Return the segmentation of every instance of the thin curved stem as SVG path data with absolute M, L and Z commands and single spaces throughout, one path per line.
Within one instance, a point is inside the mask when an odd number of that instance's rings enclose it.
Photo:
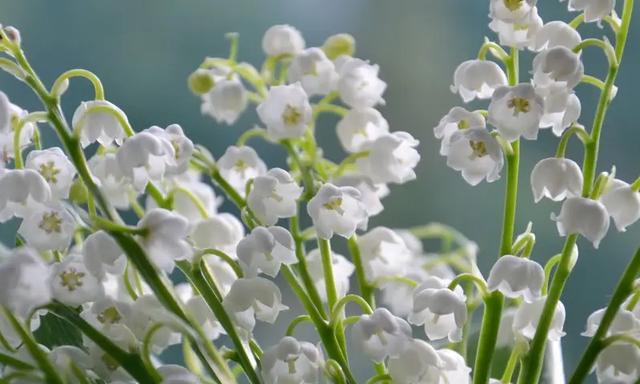
M 354 235 L 348 239 L 348 246 L 352 259 L 352 261 L 355 266 L 356 278 L 361 295 L 372 308 L 375 308 L 375 299 L 373 286 L 368 282 L 361 255 L 359 246 L 356 235 Z
M 448 289 L 453 290 L 455 289 L 455 287 L 466 281 L 470 282 L 475 285 L 478 290 L 483 297 L 487 297 L 490 293 L 488 289 L 487 284 L 483 278 L 477 275 L 470 273 L 462 273 L 455 277 L 448 285 Z
M 87 70 L 83 69 L 72 69 L 62 74 L 55 80 L 50 92 L 50 93 L 58 98 L 67 86 L 68 80 L 74 77 L 81 77 L 86 79 L 90 81 L 93 86 L 95 93 L 95 100 L 105 100 L 104 88 L 99 78 L 93 73 Z
M 313 322 L 310 316 L 308 315 L 299 315 L 291 321 L 291 322 L 287 328 L 286 333 L 287 336 L 291 336 L 295 333 L 295 329 L 296 329 L 298 325 L 304 322 L 309 322 L 313 324 Z
M 585 146 L 591 142 L 591 137 L 586 131 L 582 125 L 574 124 L 565 130 L 562 135 L 559 141 L 555 156 L 558 158 L 564 158 L 569 140 L 574 135 L 578 137 L 584 146 Z
M 578 53 L 584 49 L 591 46 L 597 47 L 601 49 L 606 56 L 609 62 L 609 67 L 617 67 L 619 63 L 618 62 L 617 55 L 612 45 L 607 41 L 600 39 L 590 38 L 583 40 L 583 41 L 573 48 L 573 52 Z
M 224 252 L 216 249 L 210 248 L 206 248 L 198 251 L 196 255 L 194 255 L 194 260 L 201 259 L 202 256 L 207 255 L 212 255 L 218 257 L 230 266 L 238 278 L 244 277 L 244 274 L 239 264 L 230 256 Z
M 369 304 L 361 297 L 357 295 L 353 294 L 348 294 L 339 300 L 335 305 L 332 310 L 331 315 L 331 319 L 335 320 L 342 316 L 341 313 L 346 305 L 351 302 L 359 305 L 363 312 L 367 314 L 372 314 L 373 310 Z

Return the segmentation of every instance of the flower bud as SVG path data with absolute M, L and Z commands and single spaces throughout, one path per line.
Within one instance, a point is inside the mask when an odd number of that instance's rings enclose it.
M 262 42 L 262 48 L 266 55 L 270 56 L 274 56 L 286 54 L 294 55 L 301 51 L 305 48 L 305 42 L 300 32 L 295 28 L 289 25 L 274 25 L 265 32 Z
M 599 201 L 581 197 L 571 197 L 566 199 L 563 204 L 559 215 L 551 214 L 551 219 L 557 222 L 557 228 L 560 235 L 565 236 L 569 234 L 579 234 L 585 237 L 592 242 L 595 248 L 598 248 L 600 242 L 606 234 L 609 228 L 610 221 L 608 212 L 605 206 Z
M 338 57 L 343 55 L 347 56 L 351 56 L 355 53 L 356 45 L 355 39 L 349 34 L 344 33 L 333 35 L 326 39 L 321 48 L 325 53 L 330 60 L 334 60 Z
M 188 78 L 188 85 L 190 90 L 196 95 L 202 95 L 209 92 L 214 86 L 215 82 L 209 71 L 205 69 L 199 68 L 190 74 Z

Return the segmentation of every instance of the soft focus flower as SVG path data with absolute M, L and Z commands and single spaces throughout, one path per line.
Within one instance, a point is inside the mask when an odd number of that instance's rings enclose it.
M 491 61 L 481 60 L 469 60 L 460 64 L 455 71 L 453 84 L 450 90 L 455 93 L 459 93 L 465 103 L 477 98 L 482 99 L 486 99 L 491 98 L 495 89 L 499 87 L 507 85 L 507 78 L 503 70 L 495 63 Z
M 271 87 L 265 99 L 257 108 L 257 112 L 260 119 L 267 127 L 267 131 L 270 137 L 277 140 L 302 137 L 306 128 L 312 117 L 312 110 L 308 100 L 308 97 L 300 82 L 289 85 L 283 85 Z
M 282 304 L 282 296 L 280 290 L 272 281 L 258 277 L 251 278 L 242 278 L 235 281 L 223 301 L 223 304 L 225 308 L 235 321 L 237 325 L 248 332 L 252 331 L 255 325 L 255 319 L 273 324 L 281 311 L 288 309 L 288 307 Z
M 42 207 L 47 204 L 51 197 L 51 191 L 49 186 L 45 179 L 36 171 L 29 169 L 22 170 L 9 170 L 0 174 L 0 206 L 0 224 L 14 216 L 23 217 L 30 214 L 35 210 Z
M 247 107 L 248 103 L 248 98 L 246 89 L 240 80 L 234 77 L 228 78 L 222 77 L 214 82 L 216 83 L 210 91 L 202 95 L 201 113 L 211 115 L 217 122 L 221 122 L 229 125 L 234 124 Z
M 288 218 L 294 216 L 297 211 L 297 200 L 300 196 L 302 192 L 302 188 L 298 185 L 288 172 L 280 168 L 273 168 L 264 175 L 255 177 L 250 193 L 247 198 L 247 205 L 260 221 L 263 225 L 275 225 L 279 218 Z
M 25 167 L 31 169 L 38 171 L 42 177 L 46 180 L 50 187 L 53 199 L 67 198 L 76 172 L 74 167 L 62 150 L 58 147 L 53 147 L 42 150 L 33 150 L 27 155 Z
M 379 69 L 378 65 L 372 65 L 365 61 L 359 59 L 342 56 L 341 61 L 337 66 L 339 77 L 337 88 L 341 99 L 344 103 L 353 108 L 363 108 L 372 107 L 378 104 L 385 104 L 382 95 L 386 88 L 387 84 L 378 77 Z
M 25 216 L 18 230 L 19 234 L 24 237 L 28 245 L 40 251 L 53 250 L 64 250 L 69 245 L 75 229 L 75 223 L 73 217 L 60 205 L 54 205 L 35 209 L 29 214 Z
M 245 234 L 243 225 L 239 219 L 233 215 L 228 213 L 220 213 L 198 222 L 193 228 L 191 232 L 190 237 L 196 247 L 201 249 L 208 248 L 217 249 L 230 254 L 235 254 L 236 246 Z
M 75 131 L 80 133 L 80 140 L 83 148 L 96 141 L 104 146 L 108 146 L 115 142 L 120 144 L 126 136 L 125 129 L 118 119 L 113 114 L 99 109 L 106 108 L 111 109 L 123 117 L 126 122 L 127 117 L 124 112 L 115 105 L 105 100 L 91 100 L 93 101 L 82 102 L 75 111 L 72 118 L 72 125 Z
M 406 271 L 407 261 L 411 258 L 411 254 L 402 237 L 389 228 L 380 226 L 374 228 L 367 233 L 358 238 L 358 242 L 365 271 L 368 280 L 372 281 L 378 278 L 386 276 L 402 276 Z
M 85 265 L 90 272 L 97 277 L 102 278 L 107 273 L 119 275 L 124 272 L 126 264 L 126 259 L 122 250 L 113 238 L 103 231 L 97 231 L 86 238 L 84 242 L 82 251 Z
M 126 176 L 136 189 L 140 191 L 144 189 L 149 181 L 155 182 L 161 181 L 168 167 L 176 165 L 176 154 L 171 142 L 148 131 L 142 131 L 126 139 L 116 154 L 116 158 L 120 169 L 123 175 Z
M 170 364 L 172 365 L 164 365 L 157 368 L 158 372 L 162 378 L 161 384 L 198 384 L 201 382 L 199 378 L 188 370 L 182 366 L 176 365 Z
M 357 164 L 361 171 L 371 178 L 376 183 L 391 183 L 402 184 L 416 178 L 414 169 L 421 158 L 416 148 L 420 142 L 412 137 L 408 132 L 397 131 L 392 133 L 382 135 L 371 142 L 368 156 L 358 159 Z
M 584 67 L 579 55 L 575 53 L 569 48 L 562 46 L 555 47 L 546 49 L 537 54 L 533 60 L 533 83 L 538 91 L 547 89 L 556 86 L 566 87 L 568 89 L 572 89 L 581 81 L 584 74 Z
M 434 129 L 434 136 L 441 141 L 440 154 L 445 155 L 448 147 L 450 138 L 453 133 L 461 129 L 482 128 L 486 128 L 486 122 L 484 116 L 479 112 L 471 112 L 461 107 L 455 106 L 440 121 L 438 125 Z
M 130 205 L 129 196 L 129 192 L 132 188 L 124 173 L 122 172 L 115 153 L 107 153 L 103 155 L 99 154 L 94 155 L 89 161 L 89 167 L 98 184 L 101 191 L 109 200 L 114 207 L 121 209 L 128 209 Z
M 631 311 L 621 307 L 617 312 L 606 333 L 606 336 L 621 333 L 631 333 L 635 331 L 640 331 L 640 319 Z M 605 307 L 594 312 L 588 317 L 585 331 L 580 335 L 588 337 L 593 337 L 599 327 L 606 310 Z
M 612 12 L 615 6 L 615 0 L 569 0 L 568 7 L 570 11 L 584 11 L 584 18 L 585 22 L 599 21 Z
M 508 22 L 517 22 L 521 20 L 532 12 L 537 1 L 535 0 L 516 1 L 496 0 L 490 0 L 490 17 L 493 19 L 499 19 Z
M 582 108 L 580 100 L 572 90 L 569 90 L 564 87 L 559 87 L 555 86 L 544 96 L 544 112 L 540 119 L 539 128 L 552 128 L 552 132 L 557 136 L 560 137 L 566 128 L 567 128 L 577 121 L 580 116 Z
M 269 56 L 274 56 L 287 54 L 292 55 L 296 54 L 303 50 L 305 46 L 305 42 L 300 32 L 295 28 L 289 25 L 274 25 L 267 30 L 263 36 L 262 45 L 263 51 Z
M 355 267 L 346 257 L 331 251 L 331 257 L 334 280 L 338 297 L 342 297 L 349 293 L 350 281 L 349 283 L 350 276 L 355 272 Z M 326 286 L 326 282 L 324 276 L 324 272 L 321 253 L 319 249 L 314 249 L 306 254 L 307 268 L 321 299 L 325 302 L 327 301 Z
M 389 132 L 389 127 L 388 123 L 381 113 L 375 109 L 371 108 L 364 108 L 360 109 L 352 109 L 339 121 L 336 127 L 337 136 L 344 150 L 352 153 L 361 151 L 369 146 L 372 141 Z
M 217 166 L 221 176 L 243 197 L 245 194 L 245 188 L 248 181 L 253 179 L 257 176 L 265 174 L 267 171 L 266 166 L 253 148 L 246 146 L 236 147 L 238 146 L 229 146 L 226 150 L 222 157 L 217 160 Z
M 62 262 L 53 264 L 50 270 L 50 282 L 52 295 L 54 299 L 68 305 L 75 307 L 95 300 L 102 294 L 102 286 L 98 280 L 93 274 L 89 272 L 80 255 L 72 255 L 66 257 Z
M 459 384 L 467 384 L 471 382 L 470 374 L 471 370 L 467 365 L 463 356 L 462 356 L 457 352 L 447 348 L 436 351 L 443 362 L 443 366 L 441 372 L 442 376 L 438 382 L 440 384 L 454 383 Z
M 609 215 L 605 206 L 599 201 L 581 197 L 569 197 L 564 201 L 559 215 L 552 214 L 550 218 L 556 222 L 558 231 L 561 236 L 566 236 L 569 234 L 579 234 L 585 237 L 592 242 L 595 248 L 598 248 L 600 242 L 605 236 L 609 228 Z
M 344 237 L 351 237 L 355 232 L 356 228 L 365 230 L 368 222 L 368 218 L 365 207 L 360 200 L 361 196 L 359 191 L 352 187 L 338 187 L 329 183 L 325 183 L 321 187 L 313 198 L 309 202 L 307 206 L 307 210 L 319 237 L 323 239 L 330 239 L 334 233 Z
M 217 340 L 224 331 L 222 327 L 216 318 L 213 312 L 201 295 L 195 293 L 191 285 L 187 283 L 177 284 L 175 288 L 177 295 L 184 304 L 186 309 L 193 317 L 202 328 L 208 340 Z
M 447 158 L 447 165 L 457 171 L 461 171 L 462 177 L 471 185 L 476 185 L 484 179 L 488 182 L 492 182 L 500 179 L 500 172 L 504 164 L 504 158 L 500 145 L 494 137 L 484 128 L 471 128 L 467 129 L 459 130 L 451 135 L 448 145 L 443 149 L 444 154 Z
M 640 219 L 640 192 L 632 190 L 631 186 L 627 183 L 615 178 L 607 188 L 601 197 L 601 201 L 606 208 L 608 213 L 612 217 L 617 229 L 622 232 L 626 231 L 626 227 L 634 223 Z
M 531 302 L 523 302 L 518 308 L 514 316 L 513 329 L 515 334 L 529 340 L 533 339 L 537 328 L 542 311 L 546 301 L 546 296 L 537 298 Z M 559 341 L 561 337 L 565 335 L 563 328 L 566 314 L 564 305 L 558 301 L 550 326 L 548 336 L 548 340 L 555 341 Z
M 582 190 L 583 178 L 582 172 L 580 168 L 573 160 L 564 158 L 547 158 L 538 162 L 534 167 L 531 173 L 531 185 L 535 202 L 539 202 L 544 196 L 554 201 L 560 201 L 569 196 L 580 196 Z
M 157 208 L 148 211 L 142 219 L 138 223 L 138 228 L 142 229 L 146 231 L 145 235 L 140 236 L 140 240 L 148 255 L 151 259 L 159 268 L 168 272 L 172 271 L 175 265 L 174 260 L 187 259 L 192 256 L 192 248 L 185 240 L 188 228 L 188 222 L 181 216 L 173 212 L 163 209 Z
M 369 217 L 379 214 L 384 208 L 382 204 L 381 199 L 385 197 L 389 194 L 389 190 L 386 184 L 376 184 L 367 176 L 355 174 L 348 174 L 338 178 L 338 179 L 333 180 L 333 184 L 339 187 L 349 186 L 357 189 L 361 195 L 361 200 Z
M 292 264 L 297 262 L 294 241 L 289 231 L 282 227 L 276 226 L 270 227 L 256 227 L 243 239 L 238 244 L 236 253 L 243 270 L 248 276 L 255 276 L 260 272 L 264 273 L 274 278 L 278 273 L 282 264 Z
M 493 19 L 489 24 L 490 29 L 498 34 L 500 44 L 503 45 L 520 49 L 529 46 L 543 25 L 543 21 L 539 16 L 536 7 L 533 7 L 529 13 L 521 19 L 516 21 L 507 21 L 499 19 Z
M 49 302 L 51 298 L 51 290 L 46 278 L 49 274 L 49 267 L 43 262 L 41 258 L 36 252 L 29 248 L 17 248 L 12 251 L 8 257 L 0 260 L 0 305 L 4 306 L 19 316 L 26 317 L 32 310 Z
M 526 302 L 531 302 L 540 297 L 541 291 L 545 276 L 542 266 L 536 262 L 528 259 L 510 255 L 504 255 L 499 258 L 494 265 L 491 270 L 487 281 L 488 287 L 491 291 L 498 290 L 507 297 L 512 298 L 523 297 Z
M 534 88 L 531 84 L 522 83 L 515 86 L 497 88 L 493 94 L 491 102 L 488 108 L 488 122 L 495 127 L 504 139 L 510 141 L 516 140 L 522 136 L 527 139 L 532 140 L 536 139 L 539 128 L 540 120 L 544 111 L 544 105 L 543 100 L 536 92 Z
M 323 361 L 321 352 L 312 344 L 308 342 L 301 342 L 290 336 L 286 336 L 275 345 L 266 350 L 263 355 L 261 360 L 262 366 L 262 377 L 266 384 L 281 384 L 290 383 L 311 384 L 318 383 L 322 375 L 322 365 Z
M 322 49 L 314 47 L 315 48 L 309 48 L 297 54 L 293 59 L 289 67 L 288 74 L 289 81 L 293 83 L 300 82 L 307 94 L 311 96 L 316 95 L 325 95 L 332 91 L 336 86 L 338 76 L 333 62 L 327 58 Z
M 437 351 L 428 343 L 419 339 L 414 339 L 407 343 L 406 347 L 397 357 L 391 357 L 388 361 L 388 367 L 389 373 L 394 383 L 401 384 L 436 383 L 440 384 L 442 374 L 441 370 L 444 364 Z
M 187 170 L 194 148 L 193 142 L 185 135 L 180 125 L 176 124 L 172 124 L 163 129 L 154 125 L 142 132 L 148 132 L 169 142 L 173 149 L 173 159 L 167 161 L 166 172 L 168 174 L 175 175 L 183 173 Z
M 395 316 L 385 308 L 378 308 L 370 315 L 362 315 L 358 321 L 352 328 L 352 339 L 357 348 L 374 361 L 381 362 L 387 357 L 398 356 L 405 348 L 411 337 L 411 328 L 405 320 Z
M 578 31 L 563 21 L 552 21 L 543 25 L 543 26 L 536 34 L 531 47 L 529 47 L 535 51 L 539 51 L 550 48 L 561 46 L 572 49 L 580 43 L 582 39 Z
M 599 354 L 596 360 L 596 374 L 599 383 L 610 384 L 631 384 L 636 382 L 640 377 L 640 348 L 636 345 L 628 343 L 622 343 L 618 342 L 610 345 L 603 349 Z

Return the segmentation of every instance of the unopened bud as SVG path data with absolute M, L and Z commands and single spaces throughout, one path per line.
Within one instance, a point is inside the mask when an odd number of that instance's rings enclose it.
M 211 74 L 207 70 L 203 69 L 196 69 L 188 78 L 188 84 L 189 88 L 194 94 L 198 95 L 202 95 L 208 93 L 212 89 L 215 84 L 214 80 Z
M 18 29 L 12 26 L 8 26 L 3 28 L 7 37 L 14 43 L 18 45 L 22 44 L 21 43 L 21 37 L 20 33 Z
M 336 34 L 328 38 L 321 47 L 329 59 L 333 60 L 342 55 L 352 56 L 355 52 L 355 39 L 351 35 L 347 34 Z

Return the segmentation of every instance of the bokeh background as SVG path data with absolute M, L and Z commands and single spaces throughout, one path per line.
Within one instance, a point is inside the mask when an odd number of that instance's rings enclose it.
M 502 207 L 503 181 L 471 187 L 438 156 L 438 143 L 431 134 L 440 117 L 461 101 L 449 91 L 453 71 L 459 62 L 474 57 L 485 36 L 496 38 L 488 27 L 488 1 L 456 0 L 349 0 L 271 0 L 181 0 L 122 0 L 100 1 L 1 0 L 0 23 L 17 26 L 22 32 L 24 48 L 43 80 L 50 84 L 59 73 L 74 67 L 89 69 L 99 75 L 106 89 L 107 99 L 122 107 L 137 130 L 153 125 L 181 124 L 194 141 L 204 144 L 218 157 L 242 132 L 256 122 L 255 112 L 246 113 L 234 127 L 221 126 L 200 113 L 200 101 L 187 90 L 186 78 L 205 56 L 227 56 L 226 32 L 240 32 L 240 59 L 260 65 L 263 58 L 260 46 L 262 34 L 271 24 L 288 23 L 301 30 L 309 46 L 320 45 L 331 33 L 348 32 L 357 39 L 357 55 L 381 65 L 381 76 L 388 84 L 383 111 L 393 130 L 406 130 L 421 140 L 422 160 L 417 170 L 418 180 L 395 188 L 385 202 L 386 210 L 371 223 L 403 228 L 437 220 L 455 226 L 480 245 L 479 264 L 487 272 L 497 253 Z M 598 250 L 580 239 L 580 259 L 567 286 L 563 300 L 567 308 L 566 337 L 562 340 L 569 372 L 575 364 L 587 340 L 579 335 L 589 313 L 606 304 L 615 282 L 640 241 L 640 224 L 621 234 L 612 228 Z M 640 76 L 633 76 L 640 66 L 640 23 L 634 22 L 618 80 L 619 92 L 605 122 L 599 172 L 617 166 L 617 175 L 629 182 L 639 176 L 640 119 Z M 537 239 L 534 257 L 541 262 L 560 251 L 562 241 L 548 216 L 560 206 L 546 201 L 534 205 L 528 181 L 530 170 L 537 160 L 553 155 L 558 140 L 546 130 L 537 142 L 524 142 L 517 225 L 521 232 L 531 220 Z M 31 111 L 40 106 L 28 88 L 3 73 L 0 77 L 0 88 L 16 103 Z M 333 129 L 337 119 L 330 117 L 322 118 L 320 140 L 330 157 L 341 156 Z M 91 98 L 91 91 L 83 81 L 75 81 L 63 102 L 69 117 L 80 101 Z M 590 126 L 598 95 L 593 87 L 582 85 L 577 88 L 583 104 L 582 124 Z M 573 18 L 564 4 L 553 0 L 539 3 L 540 13 L 544 21 Z M 586 72 L 603 78 L 606 64 L 599 51 L 585 52 Z M 255 144 L 262 156 L 274 165 L 283 162 L 281 150 L 267 145 Z M 600 37 L 608 31 L 591 24 L 580 28 L 582 35 Z M 277 340 L 283 332 L 262 332 L 271 328 L 260 327 L 258 336 L 268 343 Z M 1 239 L 8 244 L 16 223 L 0 226 Z M 521 60 L 522 77 L 530 70 L 531 53 L 524 53 Z M 573 143 L 568 152 L 577 160 L 581 160 L 581 149 Z M 287 295 L 288 305 L 296 300 Z

